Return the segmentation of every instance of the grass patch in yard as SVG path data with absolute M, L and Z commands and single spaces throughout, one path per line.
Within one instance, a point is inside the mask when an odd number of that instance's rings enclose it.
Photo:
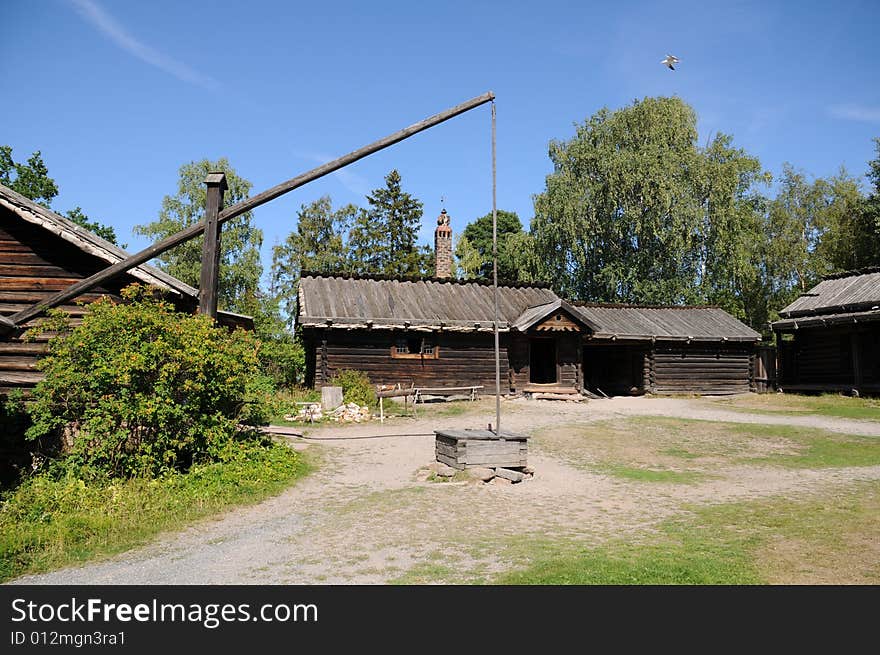
M 859 398 L 844 396 L 837 394 L 807 395 L 770 393 L 714 399 L 706 402 L 727 409 L 752 413 L 762 413 L 796 415 L 815 414 L 823 416 L 852 419 L 880 421 L 880 398 Z
M 620 465 L 616 464 L 601 464 L 594 467 L 597 471 L 618 477 L 637 481 L 648 482 L 689 484 L 695 483 L 706 478 L 706 474 L 694 471 L 661 470 Z
M 879 465 L 880 461 L 880 438 L 841 434 L 819 429 L 794 426 L 723 422 L 662 417 L 638 417 L 629 419 L 548 428 L 537 433 L 532 441 L 535 450 L 558 458 L 576 467 L 636 480 L 693 483 L 705 476 L 735 465 L 761 463 L 801 468 L 824 468 Z
M 519 539 L 508 551 L 514 560 L 524 561 L 523 568 L 504 574 L 492 582 L 509 584 L 878 584 L 880 576 L 880 485 L 872 482 L 855 485 L 842 492 L 818 496 L 799 502 L 783 499 L 772 499 L 694 508 L 692 517 L 666 522 L 657 534 L 644 536 L 641 543 L 618 541 L 598 547 L 584 547 L 568 543 Z
M 795 468 L 827 468 L 869 466 L 880 465 L 880 439 L 876 438 L 844 435 L 825 436 L 815 435 L 794 437 L 803 446 L 798 454 L 775 454 L 756 460 L 772 464 Z
M 302 455 L 283 445 L 274 443 L 265 447 L 255 445 L 242 450 L 241 454 L 231 461 L 192 467 L 187 474 L 175 474 L 152 480 L 143 479 L 83 481 L 69 476 L 54 478 L 47 474 L 35 476 L 5 494 L 0 511 L 0 582 L 25 574 L 50 570 L 118 553 L 146 543 L 161 532 L 180 528 L 195 520 L 213 515 L 234 506 L 257 502 L 278 493 L 311 468 Z
M 683 448 L 669 448 L 661 451 L 660 450 L 661 454 L 679 458 L 684 459 L 695 459 L 701 456 L 697 453 L 695 453 Z
M 442 563 L 430 562 L 420 562 L 401 575 L 389 581 L 389 584 L 400 585 L 428 584 L 440 580 L 447 580 L 456 576 L 456 571 Z

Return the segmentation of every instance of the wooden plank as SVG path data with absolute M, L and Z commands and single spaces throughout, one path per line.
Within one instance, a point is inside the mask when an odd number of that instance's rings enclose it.
M 11 354 L 28 354 L 41 355 L 48 352 L 48 344 L 44 342 L 26 342 L 10 341 L 8 342 L 0 341 L 0 355 Z
M 519 456 L 521 449 L 515 445 L 512 447 L 503 447 L 494 445 L 498 442 L 470 442 L 466 450 L 467 456 L 470 461 L 476 458 L 495 456 Z M 486 444 L 491 444 L 487 448 Z
M 465 468 L 465 464 L 461 462 L 454 458 L 439 453 L 436 457 L 437 461 L 439 461 L 450 466 L 459 470 L 463 470 Z
M 446 444 L 440 443 L 435 443 L 435 453 L 441 453 L 448 456 L 456 458 L 461 454 L 464 454 L 465 449 L 461 449 L 456 446 L 451 446 Z
M 32 372 L 6 371 L 0 370 L 0 386 L 8 386 L 33 385 L 43 379 L 44 375 L 38 372 Z
M 219 272 L 221 241 L 221 226 L 218 220 L 218 216 L 223 204 L 223 196 L 227 186 L 225 173 L 209 173 L 206 180 L 207 190 L 205 218 L 205 225 L 200 273 L 199 306 L 199 312 L 216 320 L 217 315 Z
M 473 457 L 469 455 L 465 463 L 468 466 L 506 467 L 519 467 L 528 465 L 526 457 L 521 455 L 517 456 L 491 456 Z
M 15 356 L 2 356 L 0 359 L 0 370 L 15 371 L 31 371 L 36 370 L 37 357 Z

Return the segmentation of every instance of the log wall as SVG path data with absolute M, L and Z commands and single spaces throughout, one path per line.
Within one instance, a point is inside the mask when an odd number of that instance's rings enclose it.
M 74 283 L 104 268 L 106 264 L 97 258 L 83 252 L 41 228 L 11 217 L 5 212 L 0 212 L 0 314 L 8 316 L 48 297 Z M 36 361 L 47 352 L 49 334 L 42 335 L 32 342 L 25 342 L 20 331 L 0 338 L 0 395 L 5 395 L 14 389 L 30 390 L 43 376 L 36 369 Z M 119 300 L 119 286 L 108 285 L 81 296 L 78 301 L 91 302 L 103 296 Z M 85 309 L 75 303 L 59 307 L 71 314 L 71 322 L 74 326 L 81 322 Z M 39 324 L 39 318 L 26 324 L 23 329 Z
M 422 386 L 463 386 L 482 385 L 487 390 L 495 390 L 494 336 L 490 333 L 467 334 L 443 333 L 434 335 L 439 352 L 439 358 L 396 358 L 391 356 L 391 349 L 399 335 L 391 331 L 373 330 L 326 330 L 311 333 L 306 337 L 307 359 L 314 358 L 314 365 L 307 363 L 308 369 L 314 368 L 313 386 L 322 386 L 340 370 L 348 369 L 364 371 L 374 384 L 396 384 Z M 503 382 L 508 375 L 507 336 L 502 334 L 500 349 Z
M 794 390 L 838 391 L 854 389 L 872 392 L 880 391 L 880 325 L 875 323 L 852 327 L 842 326 L 797 330 L 792 341 L 785 341 L 780 352 L 780 386 Z
M 689 344 L 657 342 L 654 347 L 653 358 L 653 392 L 660 394 L 689 393 L 719 395 L 750 392 L 752 375 L 754 344 L 715 344 L 693 343 Z

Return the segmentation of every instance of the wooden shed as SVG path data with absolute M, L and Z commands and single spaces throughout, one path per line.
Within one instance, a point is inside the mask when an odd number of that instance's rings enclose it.
M 772 324 L 777 343 L 777 373 L 780 389 L 794 391 L 834 391 L 872 393 L 880 393 L 880 267 L 860 271 L 844 273 L 828 277 L 779 312 L 781 319 Z
M 761 336 L 718 307 L 645 307 L 575 304 L 560 298 L 546 285 L 499 285 L 499 326 L 503 393 L 596 391 L 607 395 L 644 393 L 735 393 L 750 391 L 754 360 L 754 346 Z M 300 282 L 297 322 L 306 350 L 307 384 L 322 385 L 342 368 L 365 371 L 374 383 L 425 386 L 483 386 L 487 393 L 495 389 L 492 285 L 481 282 L 322 275 L 305 273 Z
M 125 258 L 126 252 L 69 220 L 24 197 L 0 184 L 0 316 L 12 315 Z M 198 291 L 164 272 L 147 265 L 141 265 L 114 279 L 109 283 L 77 298 L 75 302 L 60 307 L 70 313 L 75 325 L 88 309 L 75 303 L 94 301 L 104 295 L 120 301 L 119 291 L 124 287 L 136 282 L 152 285 L 162 290 L 181 311 L 194 312 L 198 305 Z M 48 334 L 32 342 L 24 342 L 21 333 L 41 319 L 37 319 L 10 333 L 0 334 L 0 396 L 16 388 L 29 389 L 42 377 L 36 369 L 36 362 L 47 350 Z M 252 327 L 251 317 L 221 312 L 217 318 L 223 325 Z
M 692 393 L 712 395 L 754 392 L 755 345 L 761 338 L 759 334 L 722 309 L 712 306 L 642 306 L 611 304 L 577 304 L 576 309 L 584 321 L 594 326 L 593 330 L 584 334 L 583 359 L 585 387 L 597 393 L 611 395 L 650 393 L 659 394 Z

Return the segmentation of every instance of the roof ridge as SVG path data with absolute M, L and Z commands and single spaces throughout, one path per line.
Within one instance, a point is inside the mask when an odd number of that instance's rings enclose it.
M 300 274 L 300 278 L 329 278 L 377 281 L 418 282 L 433 282 L 443 284 L 454 284 L 458 285 L 475 284 L 482 286 L 492 286 L 493 282 L 484 278 L 474 278 L 462 280 L 455 278 L 442 278 L 431 276 L 374 274 L 364 274 L 345 272 L 327 272 L 304 270 Z M 509 288 L 526 288 L 553 289 L 550 282 L 499 281 L 497 286 Z
M 719 305 L 709 304 L 680 305 L 664 304 L 645 304 L 623 303 L 608 303 L 580 301 L 567 301 L 572 305 L 578 307 L 585 307 L 608 308 L 617 309 L 622 308 L 645 309 L 674 309 L 679 310 L 702 309 L 722 309 Z
M 839 279 L 847 277 L 855 277 L 868 274 L 880 273 L 880 266 L 870 266 L 859 269 L 830 274 L 823 276 L 822 280 L 828 280 Z

